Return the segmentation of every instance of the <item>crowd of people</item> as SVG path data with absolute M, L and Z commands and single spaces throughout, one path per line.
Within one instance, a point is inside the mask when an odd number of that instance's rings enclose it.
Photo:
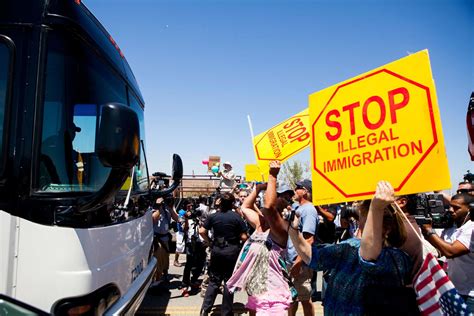
M 462 297 L 462 304 L 468 312 L 474 310 L 474 220 L 474 184 L 469 181 L 460 182 L 457 193 L 451 197 L 445 194 L 441 197 L 443 213 L 429 214 L 433 196 L 414 195 L 396 196 L 390 183 L 385 181 L 378 182 L 373 199 L 335 205 L 313 205 L 311 195 L 314 189 L 310 180 L 306 179 L 297 182 L 293 188 L 278 179 L 281 164 L 276 161 L 270 164 L 268 183 L 235 183 L 230 162 L 226 164 L 220 187 L 215 194 L 188 199 L 159 198 L 154 206 L 155 255 L 158 261 L 158 268 L 155 276 L 156 284 L 168 280 L 170 228 L 174 229 L 176 237 L 176 251 L 174 265 L 181 266 L 180 257 L 186 255 L 181 285 L 182 296 L 200 293 L 203 298 L 201 316 L 210 314 L 217 295 L 222 294 L 221 315 L 232 315 L 233 294 L 241 289 L 249 295 L 246 307 L 251 315 L 295 315 L 300 302 L 304 315 L 314 315 L 313 301 L 316 297 L 316 272 L 321 270 L 323 275 L 321 296 L 325 315 L 421 315 L 413 288 L 425 254 L 430 253 L 436 257 Z M 421 203 L 428 199 L 428 206 Z

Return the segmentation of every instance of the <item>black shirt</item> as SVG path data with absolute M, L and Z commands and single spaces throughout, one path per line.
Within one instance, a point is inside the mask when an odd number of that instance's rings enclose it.
M 228 242 L 234 244 L 239 243 L 241 234 L 246 232 L 246 227 L 245 223 L 239 215 L 234 212 L 229 210 L 229 211 L 222 212 L 220 211 L 213 214 L 208 217 L 203 226 L 205 229 L 209 230 L 213 229 L 213 239 L 222 238 Z

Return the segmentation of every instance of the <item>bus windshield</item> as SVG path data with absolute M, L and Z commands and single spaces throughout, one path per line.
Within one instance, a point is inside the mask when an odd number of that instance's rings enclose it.
M 3 160 L 4 154 L 4 141 L 3 143 L 4 135 L 5 113 L 7 98 L 7 92 L 9 71 L 7 71 L 10 67 L 10 51 L 6 44 L 1 41 L 2 38 L 0 38 L 0 63 L 2 67 L 5 71 L 0 72 L 0 156 Z M 2 163 L 0 166 L 4 167 Z M 0 170 L 1 173 L 4 170 Z
M 41 192 L 94 192 L 99 190 L 106 181 L 111 169 L 103 166 L 95 151 L 95 145 L 100 119 L 100 105 L 112 102 L 127 104 L 127 96 L 125 84 L 99 55 L 86 43 L 81 40 L 59 30 L 53 30 L 48 33 L 47 44 L 47 58 L 45 70 L 44 98 L 41 143 L 39 165 L 39 175 L 37 183 L 37 190 Z

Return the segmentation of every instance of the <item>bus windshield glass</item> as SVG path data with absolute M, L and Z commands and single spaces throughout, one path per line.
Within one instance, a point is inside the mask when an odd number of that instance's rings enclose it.
M 4 136 L 5 111 L 7 98 L 7 94 L 8 80 L 9 72 L 6 70 L 10 69 L 10 51 L 6 44 L 0 41 L 0 64 L 4 70 L 0 72 L 0 157 L 4 157 L 4 144 L 3 140 Z
M 94 192 L 99 190 L 104 184 L 111 170 L 102 165 L 95 150 L 95 145 L 100 119 L 100 105 L 112 102 L 127 104 L 126 85 L 100 56 L 86 43 L 68 33 L 64 33 L 58 29 L 48 32 L 47 45 L 47 58 L 45 72 L 45 77 L 42 132 L 39 165 L 39 175 L 37 183 L 37 190 L 43 192 Z

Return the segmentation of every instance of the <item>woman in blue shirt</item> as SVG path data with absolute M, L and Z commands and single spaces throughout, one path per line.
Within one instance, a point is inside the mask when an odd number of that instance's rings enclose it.
M 315 270 L 330 270 L 328 284 L 323 302 L 325 315 L 362 315 L 368 312 L 364 307 L 363 296 L 369 286 L 400 286 L 409 276 L 411 269 L 411 262 L 407 254 L 396 248 L 404 243 L 406 234 L 400 213 L 393 211 L 390 204 L 394 202 L 394 191 L 391 185 L 386 181 L 382 181 L 377 184 L 375 195 L 371 201 L 364 201 L 360 206 L 360 227 L 357 236 L 338 244 L 312 246 L 305 242 L 302 236 L 297 230 L 299 218 L 290 223 L 289 235 L 299 255 L 308 266 Z

